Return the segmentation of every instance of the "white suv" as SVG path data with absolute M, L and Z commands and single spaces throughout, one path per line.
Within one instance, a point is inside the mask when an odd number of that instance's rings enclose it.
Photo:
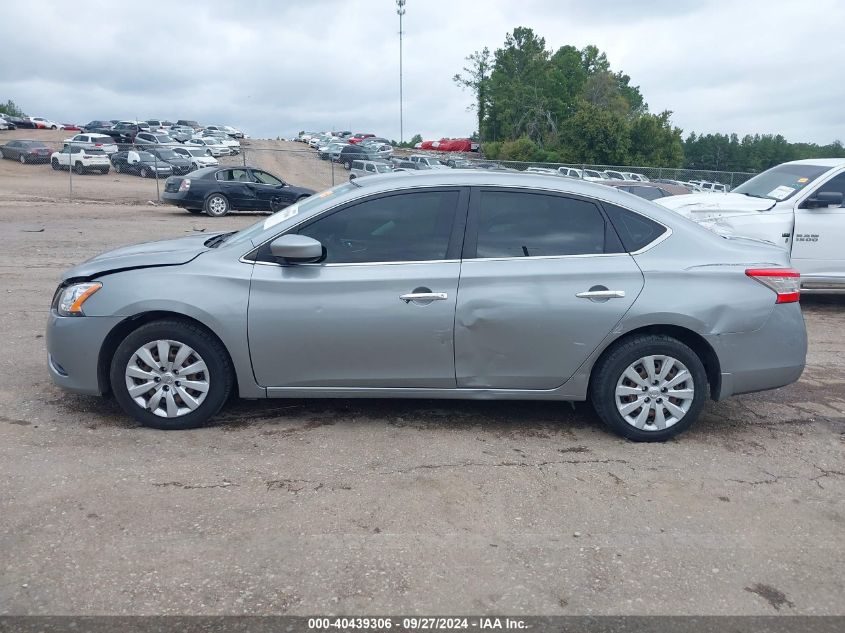
M 70 145 L 87 149 L 99 149 L 103 151 L 107 154 L 111 154 L 118 151 L 118 147 L 113 138 L 105 134 L 87 133 L 81 133 L 64 140 L 64 146 Z
M 54 170 L 69 169 L 72 167 L 77 174 L 82 174 L 88 171 L 97 171 L 104 175 L 109 172 L 111 164 L 109 160 L 109 156 L 101 149 L 92 149 L 74 146 L 65 146 L 61 151 L 55 152 L 51 155 L 51 165 Z

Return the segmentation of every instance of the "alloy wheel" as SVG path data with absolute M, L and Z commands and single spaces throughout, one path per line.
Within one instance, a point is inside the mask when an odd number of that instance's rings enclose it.
M 653 355 L 640 358 L 631 364 L 620 376 L 615 389 L 615 403 L 618 411 L 626 423 L 638 429 L 646 431 L 657 431 L 666 429 L 678 423 L 687 413 L 692 405 L 695 395 L 695 387 L 692 375 L 686 366 L 677 359 L 663 355 Z
M 190 346 L 175 340 L 156 340 L 145 344 L 133 353 L 125 369 L 126 387 L 129 395 L 138 406 L 160 417 L 173 418 L 185 415 L 197 409 L 205 399 L 210 389 L 210 377 L 208 367 L 200 355 Z
M 216 216 L 221 216 L 226 214 L 229 208 L 228 201 L 222 196 L 218 195 L 214 195 L 207 201 L 207 211 L 209 215 Z

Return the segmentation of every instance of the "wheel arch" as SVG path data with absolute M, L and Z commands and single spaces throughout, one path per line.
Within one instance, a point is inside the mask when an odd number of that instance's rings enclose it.
M 705 338 L 693 330 L 682 326 L 670 324 L 655 324 L 642 326 L 626 332 L 609 343 L 601 352 L 591 366 L 588 391 L 592 390 L 595 371 L 607 355 L 619 345 L 637 335 L 662 335 L 674 338 L 686 345 L 698 356 L 704 366 L 710 388 L 710 395 L 712 399 L 717 400 L 721 391 L 721 367 L 718 356 L 713 348 Z
M 218 341 L 225 351 L 230 365 L 233 369 L 233 394 L 239 394 L 239 385 L 237 368 L 228 348 L 220 336 L 210 326 L 195 318 L 178 312 L 163 310 L 153 310 L 128 317 L 116 325 L 106 336 L 98 354 L 97 373 L 98 385 L 101 393 L 106 394 L 111 392 L 111 388 L 109 376 L 112 359 L 120 343 L 133 331 L 150 322 L 167 319 L 181 321 L 201 328 Z

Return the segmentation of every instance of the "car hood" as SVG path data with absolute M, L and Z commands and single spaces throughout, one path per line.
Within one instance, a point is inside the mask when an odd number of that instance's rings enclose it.
M 208 249 L 204 244 L 208 239 L 218 233 L 195 233 L 181 238 L 136 244 L 115 249 L 96 256 L 66 271 L 62 277 L 62 281 L 83 278 L 93 278 L 97 276 L 129 269 L 181 265 L 189 262 Z
M 777 202 L 771 199 L 754 197 L 733 193 L 696 193 L 684 195 L 670 196 L 658 199 L 655 202 L 685 217 L 698 221 L 715 218 L 752 214 L 770 210 Z

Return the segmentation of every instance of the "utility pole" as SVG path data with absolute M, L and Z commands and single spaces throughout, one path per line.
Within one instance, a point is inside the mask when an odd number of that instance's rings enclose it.
M 403 29 L 402 25 L 405 8 L 406 0 L 396 0 L 397 8 L 397 13 L 399 17 L 399 69 L 400 115 L 400 143 L 404 143 L 403 128 Z

